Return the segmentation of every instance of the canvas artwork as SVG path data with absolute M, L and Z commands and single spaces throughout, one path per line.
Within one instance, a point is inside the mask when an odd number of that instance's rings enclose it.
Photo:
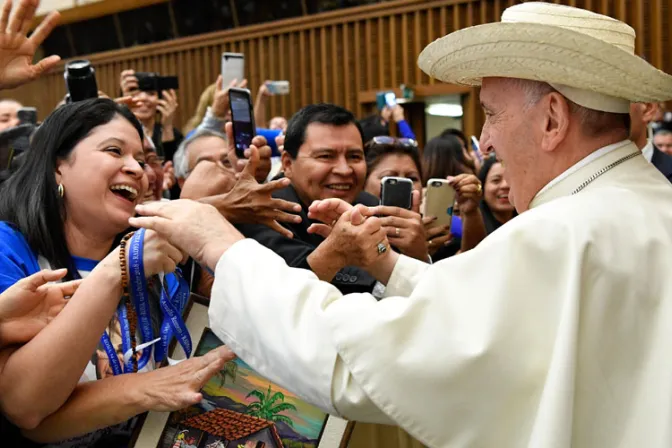
M 315 448 L 319 444 L 328 416 L 316 407 L 306 403 L 287 390 L 272 383 L 252 370 L 244 361 L 237 359 L 226 364 L 224 368 L 208 382 L 202 390 L 204 399 L 201 403 L 170 414 L 157 448 Z M 223 344 L 209 328 L 205 328 L 194 355 L 200 356 Z

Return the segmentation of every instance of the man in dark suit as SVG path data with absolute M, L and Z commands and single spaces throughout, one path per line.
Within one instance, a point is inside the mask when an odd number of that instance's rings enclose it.
M 672 156 L 666 154 L 658 149 L 648 137 L 648 124 L 653 121 L 658 112 L 660 106 L 655 103 L 633 103 L 630 108 L 631 126 L 631 133 L 630 138 L 640 149 L 645 158 L 657 168 L 666 178 L 672 182 Z M 662 127 L 657 129 L 657 132 L 661 132 L 668 128 Z
M 340 198 L 352 204 L 379 205 L 379 199 L 363 191 L 366 174 L 366 168 L 362 130 L 352 113 L 338 106 L 327 104 L 318 104 L 305 107 L 295 114 L 289 122 L 286 133 L 282 161 L 283 174 L 291 180 L 291 185 L 273 193 L 273 197 L 298 203 L 302 206 L 301 221 L 282 225 L 292 232 L 294 238 L 288 238 L 266 226 L 248 224 L 236 226 L 246 237 L 254 239 L 283 257 L 289 266 L 310 269 L 322 280 L 331 282 L 344 294 L 355 292 L 372 292 L 376 284 L 375 279 L 363 270 L 355 267 L 347 267 L 341 270 L 332 268 L 344 248 L 331 246 L 329 241 L 308 230 L 313 223 L 308 217 L 308 208 L 313 201 L 330 198 Z

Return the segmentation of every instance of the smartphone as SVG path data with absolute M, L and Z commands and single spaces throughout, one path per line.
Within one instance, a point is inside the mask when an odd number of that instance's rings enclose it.
M 381 181 L 381 205 L 403 208 L 409 210 L 412 208 L 412 200 L 413 182 L 409 179 L 398 177 L 384 177 Z
M 239 83 L 245 78 L 244 73 L 245 62 L 244 55 L 240 53 L 230 53 L 226 52 L 222 54 L 221 67 L 221 73 L 223 81 L 222 85 L 224 90 L 230 85 L 233 80 L 235 80 Z
M 378 110 L 381 111 L 385 108 L 386 104 L 385 96 L 385 92 L 378 92 L 376 95 L 376 102 Z
M 238 158 L 244 158 L 244 151 L 252 144 L 252 140 L 255 135 L 255 131 L 254 116 L 251 95 L 249 89 L 231 88 L 229 91 L 229 99 L 231 110 L 235 149 Z
M 169 90 L 179 90 L 179 78 L 176 76 L 159 76 L 158 79 L 158 91 Z
M 447 180 L 434 178 L 429 180 L 427 184 L 425 210 L 425 216 L 430 216 L 438 218 L 435 222 L 438 225 L 446 225 L 450 227 L 456 195 L 455 189 L 451 186 Z
M 37 125 L 37 109 L 33 107 L 22 107 L 17 112 L 17 117 L 19 120 L 20 124 L 26 124 Z
M 391 109 L 395 107 L 397 105 L 396 96 L 394 92 L 386 92 L 384 96 L 386 106 Z
M 290 93 L 289 81 L 283 80 L 281 81 L 271 81 L 267 83 L 267 87 L 270 93 L 274 95 L 286 95 Z

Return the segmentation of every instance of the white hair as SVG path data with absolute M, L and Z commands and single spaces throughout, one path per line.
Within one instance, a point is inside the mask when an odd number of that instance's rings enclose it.
M 214 130 L 201 128 L 197 130 L 180 144 L 173 157 L 173 161 L 176 178 L 186 179 L 189 174 L 188 147 L 195 141 L 203 137 L 218 137 L 228 142 L 226 135 L 220 132 Z
M 583 131 L 587 136 L 593 137 L 598 136 L 616 129 L 620 126 L 627 130 L 630 128 L 630 119 L 628 114 L 619 114 L 600 111 L 586 108 L 577 104 L 563 96 L 568 103 L 571 114 L 575 116 L 580 124 Z M 547 94 L 559 92 L 546 82 L 522 79 L 509 79 L 510 85 L 517 87 L 522 90 L 526 98 L 526 109 L 539 103 Z

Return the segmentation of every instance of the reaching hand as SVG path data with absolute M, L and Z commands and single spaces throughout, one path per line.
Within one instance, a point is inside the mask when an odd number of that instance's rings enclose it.
M 57 315 L 67 302 L 65 298 L 73 295 L 81 281 L 49 284 L 63 278 L 67 272 L 66 268 L 57 271 L 45 270 L 34 274 L 19 281 L 0 295 L 0 345 L 18 344 L 27 342 L 35 336 L 40 331 Z
M 235 173 L 231 167 L 224 165 L 221 161 L 207 160 L 200 160 L 189 174 L 182 187 L 180 197 L 182 199 L 200 200 L 206 198 L 229 193 L 236 183 L 236 177 Z
M 216 89 L 212 106 L 212 111 L 215 117 L 222 119 L 226 118 L 230 114 L 229 94 L 229 89 L 233 87 L 244 88 L 247 86 L 247 79 L 243 79 L 239 84 L 235 78 L 225 89 L 223 85 L 223 80 L 220 74 L 216 82 Z
M 145 276 L 149 277 L 156 274 L 174 272 L 177 265 L 186 258 L 182 251 L 176 247 L 163 236 L 152 230 L 147 230 L 144 239 L 143 261 Z M 127 260 L 130 256 L 130 251 L 127 244 Z
M 325 224 L 311 224 L 307 231 L 311 233 L 317 234 L 325 238 L 329 236 L 334 226 L 343 214 L 353 209 L 353 205 L 341 199 L 333 198 L 324 200 L 314 201 L 309 208 L 308 217 L 313 220 L 319 221 Z
M 58 12 L 51 12 L 36 29 L 29 39 L 27 36 L 40 0 L 21 0 L 12 16 L 12 0 L 6 0 L 0 15 L 0 89 L 7 89 L 16 87 L 36 79 L 53 67 L 60 61 L 60 57 L 55 55 L 43 59 L 36 64 L 32 64 L 36 51 L 58 23 L 60 16 Z
M 137 393 L 144 398 L 145 408 L 150 411 L 166 412 L 175 411 L 199 403 L 203 398 L 200 391 L 210 379 L 214 375 L 224 367 L 225 363 L 234 359 L 235 355 L 228 347 L 219 347 L 203 356 L 191 358 L 176 365 L 162 368 L 146 373 L 137 374 L 140 380 L 137 385 Z
M 254 172 L 254 176 L 258 183 L 264 183 L 269 174 L 272 167 L 271 159 L 272 151 L 264 136 L 255 136 L 252 140 L 252 145 L 256 147 L 258 152 L 259 158 Z M 235 170 L 239 173 L 243 171 L 249 162 L 250 154 L 250 149 L 245 150 L 245 159 L 239 159 L 235 150 L 235 141 L 233 131 L 233 126 L 230 122 L 225 125 L 225 131 L 227 136 L 228 146 L 228 156 L 231 163 Z
M 403 254 L 417 259 L 423 261 L 428 261 L 428 252 L 426 235 L 421 215 L 416 212 L 396 207 L 379 206 L 374 208 L 373 212 L 376 216 L 380 216 L 381 223 L 391 244 Z
M 144 217 L 129 218 L 130 225 L 154 230 L 173 245 L 182 249 L 198 262 L 214 270 L 218 261 L 226 250 L 232 245 L 244 238 L 213 206 L 189 200 L 180 199 L 168 202 L 156 202 L 137 206 L 136 211 Z

